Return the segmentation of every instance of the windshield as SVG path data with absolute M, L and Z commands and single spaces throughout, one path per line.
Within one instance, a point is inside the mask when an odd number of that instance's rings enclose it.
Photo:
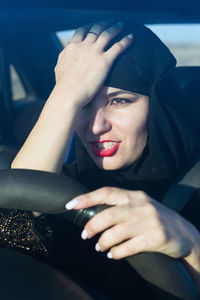
M 177 60 L 177 66 L 200 66 L 200 24 L 150 24 L 152 25 L 146 24 L 147 28 L 148 27 L 166 44 Z M 65 46 L 70 40 L 75 30 L 67 30 L 65 31 L 61 31 L 56 33 L 63 46 Z

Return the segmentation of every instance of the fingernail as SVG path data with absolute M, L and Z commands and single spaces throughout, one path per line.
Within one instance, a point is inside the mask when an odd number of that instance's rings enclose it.
M 117 24 L 115 25 L 122 26 L 123 24 L 123 22 L 117 22 Z
M 79 200 L 75 198 L 75 199 L 72 200 L 68 202 L 65 206 L 66 209 L 69 210 L 73 209 L 79 202 Z
M 108 251 L 107 256 L 109 259 L 112 259 L 112 254 L 113 253 L 109 252 Z
M 127 38 L 132 39 L 134 35 L 132 33 L 127 36 L 129 37 Z
M 87 231 L 84 229 L 81 234 L 81 238 L 85 240 L 86 238 L 87 240 L 88 235 Z
M 99 245 L 98 242 L 95 246 L 95 250 L 98 252 L 101 250 Z

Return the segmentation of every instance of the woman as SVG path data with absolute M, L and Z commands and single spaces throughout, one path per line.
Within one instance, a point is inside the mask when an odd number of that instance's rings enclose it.
M 175 258 L 180 258 L 187 267 L 200 292 L 200 237 L 196 228 L 184 218 L 159 203 L 168 187 L 182 170 L 186 168 L 200 150 L 199 140 L 190 134 L 177 112 L 157 98 L 160 81 L 174 69 L 176 61 L 164 44 L 149 30 L 143 26 L 135 24 L 131 26 L 133 34 L 120 23 L 101 22 L 96 24 L 91 24 L 77 29 L 71 41 L 61 53 L 55 70 L 56 84 L 34 128 L 12 164 L 12 168 L 33 169 L 60 173 L 74 129 L 79 137 L 76 163 L 65 167 L 65 172 L 83 183 L 91 192 L 80 196 L 67 204 L 66 209 L 81 209 L 104 203 L 111 206 L 94 217 L 87 223 L 82 233 L 82 239 L 89 239 L 99 234 L 95 249 L 99 252 L 108 251 L 107 257 L 117 260 L 145 251 L 159 252 Z

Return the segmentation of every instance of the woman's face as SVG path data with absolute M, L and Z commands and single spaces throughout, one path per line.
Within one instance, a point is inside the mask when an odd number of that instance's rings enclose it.
M 103 87 L 96 96 L 80 113 L 76 121 L 75 129 L 91 158 L 98 167 L 107 170 L 114 170 L 124 168 L 136 161 L 142 153 L 147 141 L 147 122 L 149 98 L 143 95 L 111 87 Z

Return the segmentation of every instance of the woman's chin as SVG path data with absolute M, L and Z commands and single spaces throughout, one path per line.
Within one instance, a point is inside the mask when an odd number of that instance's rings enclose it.
M 98 168 L 105 170 L 117 170 L 121 168 L 123 168 L 122 164 L 117 160 L 113 157 L 97 157 L 99 158 L 95 157 L 97 158 L 93 159 L 94 162 Z

